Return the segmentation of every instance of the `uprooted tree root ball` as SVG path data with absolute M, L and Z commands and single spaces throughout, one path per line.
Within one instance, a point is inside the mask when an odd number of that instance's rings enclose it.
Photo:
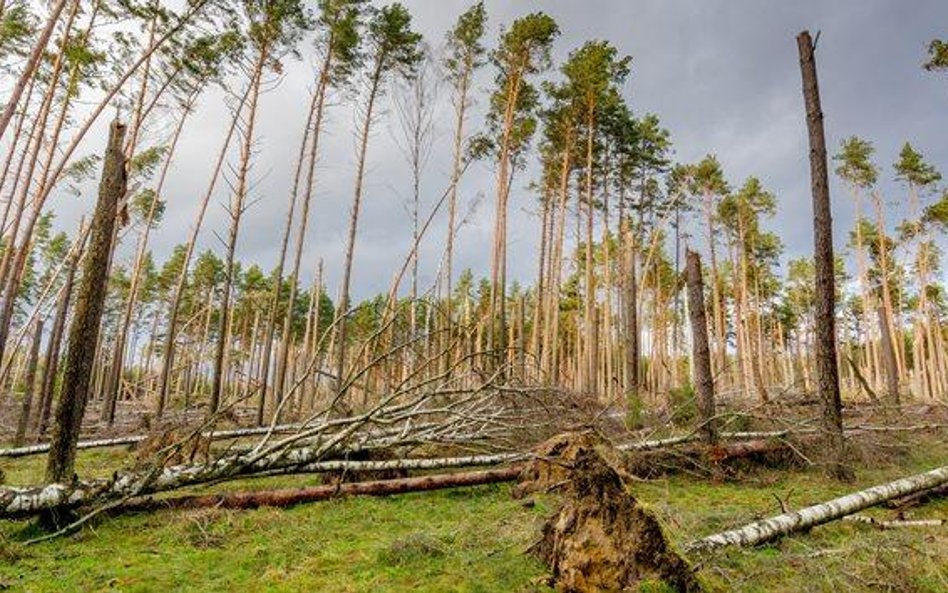
M 702 590 L 692 568 L 670 548 L 657 519 L 640 505 L 627 489 L 627 479 L 618 462 L 621 456 L 596 434 L 584 433 L 557 436 L 540 447 L 538 458 L 523 472 L 524 482 L 518 490 L 520 494 L 541 489 L 559 488 L 565 495 L 565 503 L 544 526 L 541 539 L 532 549 L 551 569 L 550 583 L 560 591 L 580 593 L 599 593 L 632 590 L 647 582 L 660 582 L 677 591 L 688 593 Z

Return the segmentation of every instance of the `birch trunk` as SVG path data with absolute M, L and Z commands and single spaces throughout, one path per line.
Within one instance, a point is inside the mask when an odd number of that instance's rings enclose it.
M 768 542 L 783 536 L 829 522 L 877 505 L 887 501 L 939 486 L 948 483 L 948 465 L 928 472 L 897 480 L 886 484 L 873 487 L 790 513 L 786 513 L 752 523 L 740 528 L 712 535 L 686 544 L 684 549 L 689 552 L 702 552 L 733 545 L 748 547 Z

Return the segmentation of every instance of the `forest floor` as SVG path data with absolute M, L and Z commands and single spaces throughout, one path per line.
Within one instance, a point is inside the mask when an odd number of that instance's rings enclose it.
M 545 567 L 525 552 L 538 537 L 541 524 L 556 509 L 556 496 L 546 495 L 526 501 L 511 499 L 509 484 L 375 498 L 352 498 L 301 505 L 290 509 L 163 511 L 107 518 L 73 536 L 28 547 L 16 543 L 37 533 L 28 522 L 0 522 L 0 591 L 188 591 L 259 591 L 396 592 L 419 591 L 508 592 L 549 591 L 543 584 Z M 839 591 L 948 592 L 948 526 L 882 530 L 865 524 L 837 521 L 763 548 L 728 550 L 701 560 L 698 576 L 709 591 L 811 592 Z M 912 434 L 887 442 L 897 453 L 863 461 L 857 468 L 857 483 L 842 484 L 826 479 L 818 469 L 755 469 L 729 482 L 684 475 L 633 484 L 633 493 L 660 516 L 670 541 L 679 543 L 781 512 L 777 497 L 793 509 L 948 463 L 948 447 L 940 436 Z M 86 476 L 109 474 L 128 455 L 123 448 L 80 452 L 79 474 Z M 232 482 L 208 487 L 205 491 L 241 490 L 314 485 L 319 476 L 284 476 Z M 35 483 L 41 475 L 42 456 L 2 462 L 9 484 Z M 948 498 L 911 509 L 910 518 L 948 518 Z M 879 518 L 894 518 L 894 510 L 876 509 L 864 513 Z

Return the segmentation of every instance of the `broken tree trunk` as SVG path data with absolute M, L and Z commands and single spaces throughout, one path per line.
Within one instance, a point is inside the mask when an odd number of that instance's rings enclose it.
M 733 545 L 740 546 L 754 546 L 771 541 L 783 536 L 835 520 L 896 498 L 902 497 L 948 483 L 948 465 L 940 468 L 854 493 L 796 511 L 753 522 L 743 527 L 709 536 L 686 544 L 683 548 L 689 552 L 702 552 Z
M 827 158 L 823 120 L 814 51 L 815 47 L 808 31 L 802 31 L 797 38 L 809 137 L 812 197 L 814 220 L 815 319 L 815 356 L 818 393 L 823 402 L 823 430 L 831 458 L 829 464 L 830 473 L 838 478 L 849 478 L 851 473 L 844 464 L 845 447 L 836 345 L 835 312 L 835 264 L 833 252 L 832 219 L 827 167 Z
M 700 257 L 695 251 L 686 250 L 686 273 L 689 316 L 692 330 L 692 349 L 694 376 L 693 381 L 696 389 L 700 426 L 699 430 L 707 444 L 712 444 L 718 439 L 714 419 L 715 410 L 713 377 L 712 375 L 705 309 L 705 302 Z
M 396 479 L 325 485 L 303 488 L 205 495 L 196 495 L 165 499 L 145 498 L 131 501 L 119 507 L 117 511 L 144 511 L 162 509 L 190 509 L 210 507 L 236 509 L 251 509 L 261 507 L 286 507 L 302 503 L 326 500 L 343 496 L 384 496 L 449 488 L 472 486 L 513 481 L 520 475 L 521 468 L 516 465 L 505 468 L 448 474 L 429 475 Z
M 87 401 L 95 350 L 90 346 L 97 342 L 107 287 L 107 276 L 112 247 L 112 242 L 119 201 L 125 196 L 127 188 L 126 159 L 122 149 L 127 126 L 116 120 L 111 123 L 97 202 L 92 222 L 91 235 L 76 303 L 74 317 L 69 330 L 67 355 L 64 365 L 62 388 L 57 408 L 46 472 L 47 481 L 55 483 L 68 480 L 72 476 L 79 433 Z

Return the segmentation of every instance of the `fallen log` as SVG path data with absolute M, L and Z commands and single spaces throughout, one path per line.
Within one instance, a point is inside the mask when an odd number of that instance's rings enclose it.
M 156 494 L 184 487 L 249 477 L 291 473 L 313 473 L 344 470 L 380 471 L 394 469 L 437 469 L 506 463 L 526 457 L 524 453 L 518 453 L 433 459 L 399 459 L 368 463 L 373 465 L 359 466 L 360 462 L 326 459 L 343 454 L 349 449 L 331 448 L 317 440 L 308 446 L 281 449 L 265 455 L 257 455 L 252 451 L 234 451 L 226 456 L 202 464 L 170 466 L 156 469 L 116 472 L 111 478 L 85 481 L 77 480 L 68 484 L 50 484 L 26 487 L 0 486 L 0 520 L 33 515 L 51 508 L 70 508 L 142 495 Z M 711 455 L 706 447 L 695 447 L 637 461 L 642 472 L 630 468 L 630 472 L 640 477 L 651 477 L 660 473 L 662 464 L 677 466 L 676 460 L 691 460 L 697 462 L 693 469 L 705 471 L 709 460 L 717 467 L 730 460 L 793 450 L 782 438 L 795 434 L 811 434 L 810 429 L 765 432 L 742 432 L 722 433 L 721 437 L 732 442 L 720 444 Z M 644 441 L 619 446 L 619 450 L 645 452 L 659 450 L 693 442 L 695 434 Z M 249 431 L 269 431 L 273 429 L 268 427 L 210 433 L 217 437 L 248 435 Z M 749 445 L 736 444 L 742 439 L 752 439 Z M 853 432 L 865 431 L 867 427 L 860 427 Z
M 726 477 L 738 471 L 749 462 L 755 466 L 779 467 L 798 466 L 807 464 L 797 447 L 784 439 L 754 439 L 747 441 L 720 442 L 711 446 L 703 444 L 688 444 L 676 448 L 670 447 L 635 451 L 626 461 L 625 468 L 631 475 L 645 479 L 651 479 L 674 473 L 688 473 L 704 476 Z
M 283 507 L 347 496 L 384 496 L 459 487 L 465 487 L 513 481 L 517 479 L 521 471 L 519 465 L 504 468 L 447 474 L 440 474 L 396 479 L 326 485 L 302 488 L 187 496 L 159 499 L 148 497 L 131 500 L 111 511 L 115 513 L 149 511 L 163 509 L 191 509 L 211 507 L 233 509 L 252 509 L 260 507 Z
M 881 530 L 900 528 L 925 527 L 931 527 L 948 525 L 948 520 L 942 519 L 930 519 L 908 520 L 903 519 L 891 520 L 884 520 L 864 515 L 852 515 L 841 518 L 845 521 L 867 524 Z
M 0 520 L 29 516 L 51 508 L 74 508 L 91 504 L 118 500 L 131 496 L 150 495 L 191 486 L 249 477 L 291 473 L 313 473 L 344 470 L 353 471 L 379 471 L 397 469 L 413 470 L 502 464 L 524 458 L 523 453 L 510 453 L 434 459 L 402 459 L 368 462 L 325 459 L 346 451 L 328 450 L 317 442 L 311 446 L 280 450 L 261 457 L 253 457 L 253 451 L 242 451 L 201 464 L 168 466 L 163 468 L 116 472 L 110 479 L 78 480 L 68 484 L 50 484 L 30 487 L 0 486 Z M 693 438 L 689 436 L 640 442 L 621 448 L 636 451 L 653 450 L 688 442 Z M 783 431 L 771 433 L 733 433 L 734 439 L 746 436 L 777 436 L 789 433 Z M 773 440 L 769 446 L 778 448 L 780 444 Z M 641 477 L 649 477 L 645 471 Z
M 886 508 L 899 510 L 903 510 L 935 500 L 946 497 L 948 497 L 948 483 L 940 486 L 920 491 L 907 496 L 888 501 L 884 505 Z
M 55 484 L 33 487 L 0 486 L 0 519 L 14 519 L 33 515 L 47 509 L 58 508 L 71 508 L 123 498 L 132 495 L 148 495 L 172 490 L 186 486 L 216 482 L 231 479 L 294 473 L 317 473 L 335 471 L 360 472 L 394 470 L 425 470 L 497 465 L 524 459 L 522 454 L 475 455 L 443 458 L 399 459 L 376 461 L 323 460 L 314 448 L 288 450 L 269 456 L 245 466 L 236 465 L 232 459 L 216 461 L 205 465 L 168 467 L 153 476 L 148 471 L 119 473 L 106 480 L 76 481 L 70 484 Z
M 754 522 L 740 528 L 712 535 L 690 542 L 684 546 L 684 550 L 691 553 L 704 552 L 727 546 L 753 546 L 772 541 L 786 535 L 826 523 L 883 503 L 887 501 L 948 483 L 948 465 L 925 473 L 915 475 L 840 497 L 824 503 Z
M 302 426 L 289 424 L 287 425 L 279 425 L 272 428 L 268 426 L 214 431 L 203 433 L 203 437 L 215 440 L 263 435 L 269 433 L 284 433 L 299 430 Z M 131 435 L 113 438 L 79 441 L 76 448 L 80 450 L 131 445 L 138 444 L 149 438 L 153 435 Z M 49 443 L 40 443 L 28 446 L 8 448 L 0 448 L 0 457 L 15 458 L 43 454 L 48 452 L 50 448 Z

